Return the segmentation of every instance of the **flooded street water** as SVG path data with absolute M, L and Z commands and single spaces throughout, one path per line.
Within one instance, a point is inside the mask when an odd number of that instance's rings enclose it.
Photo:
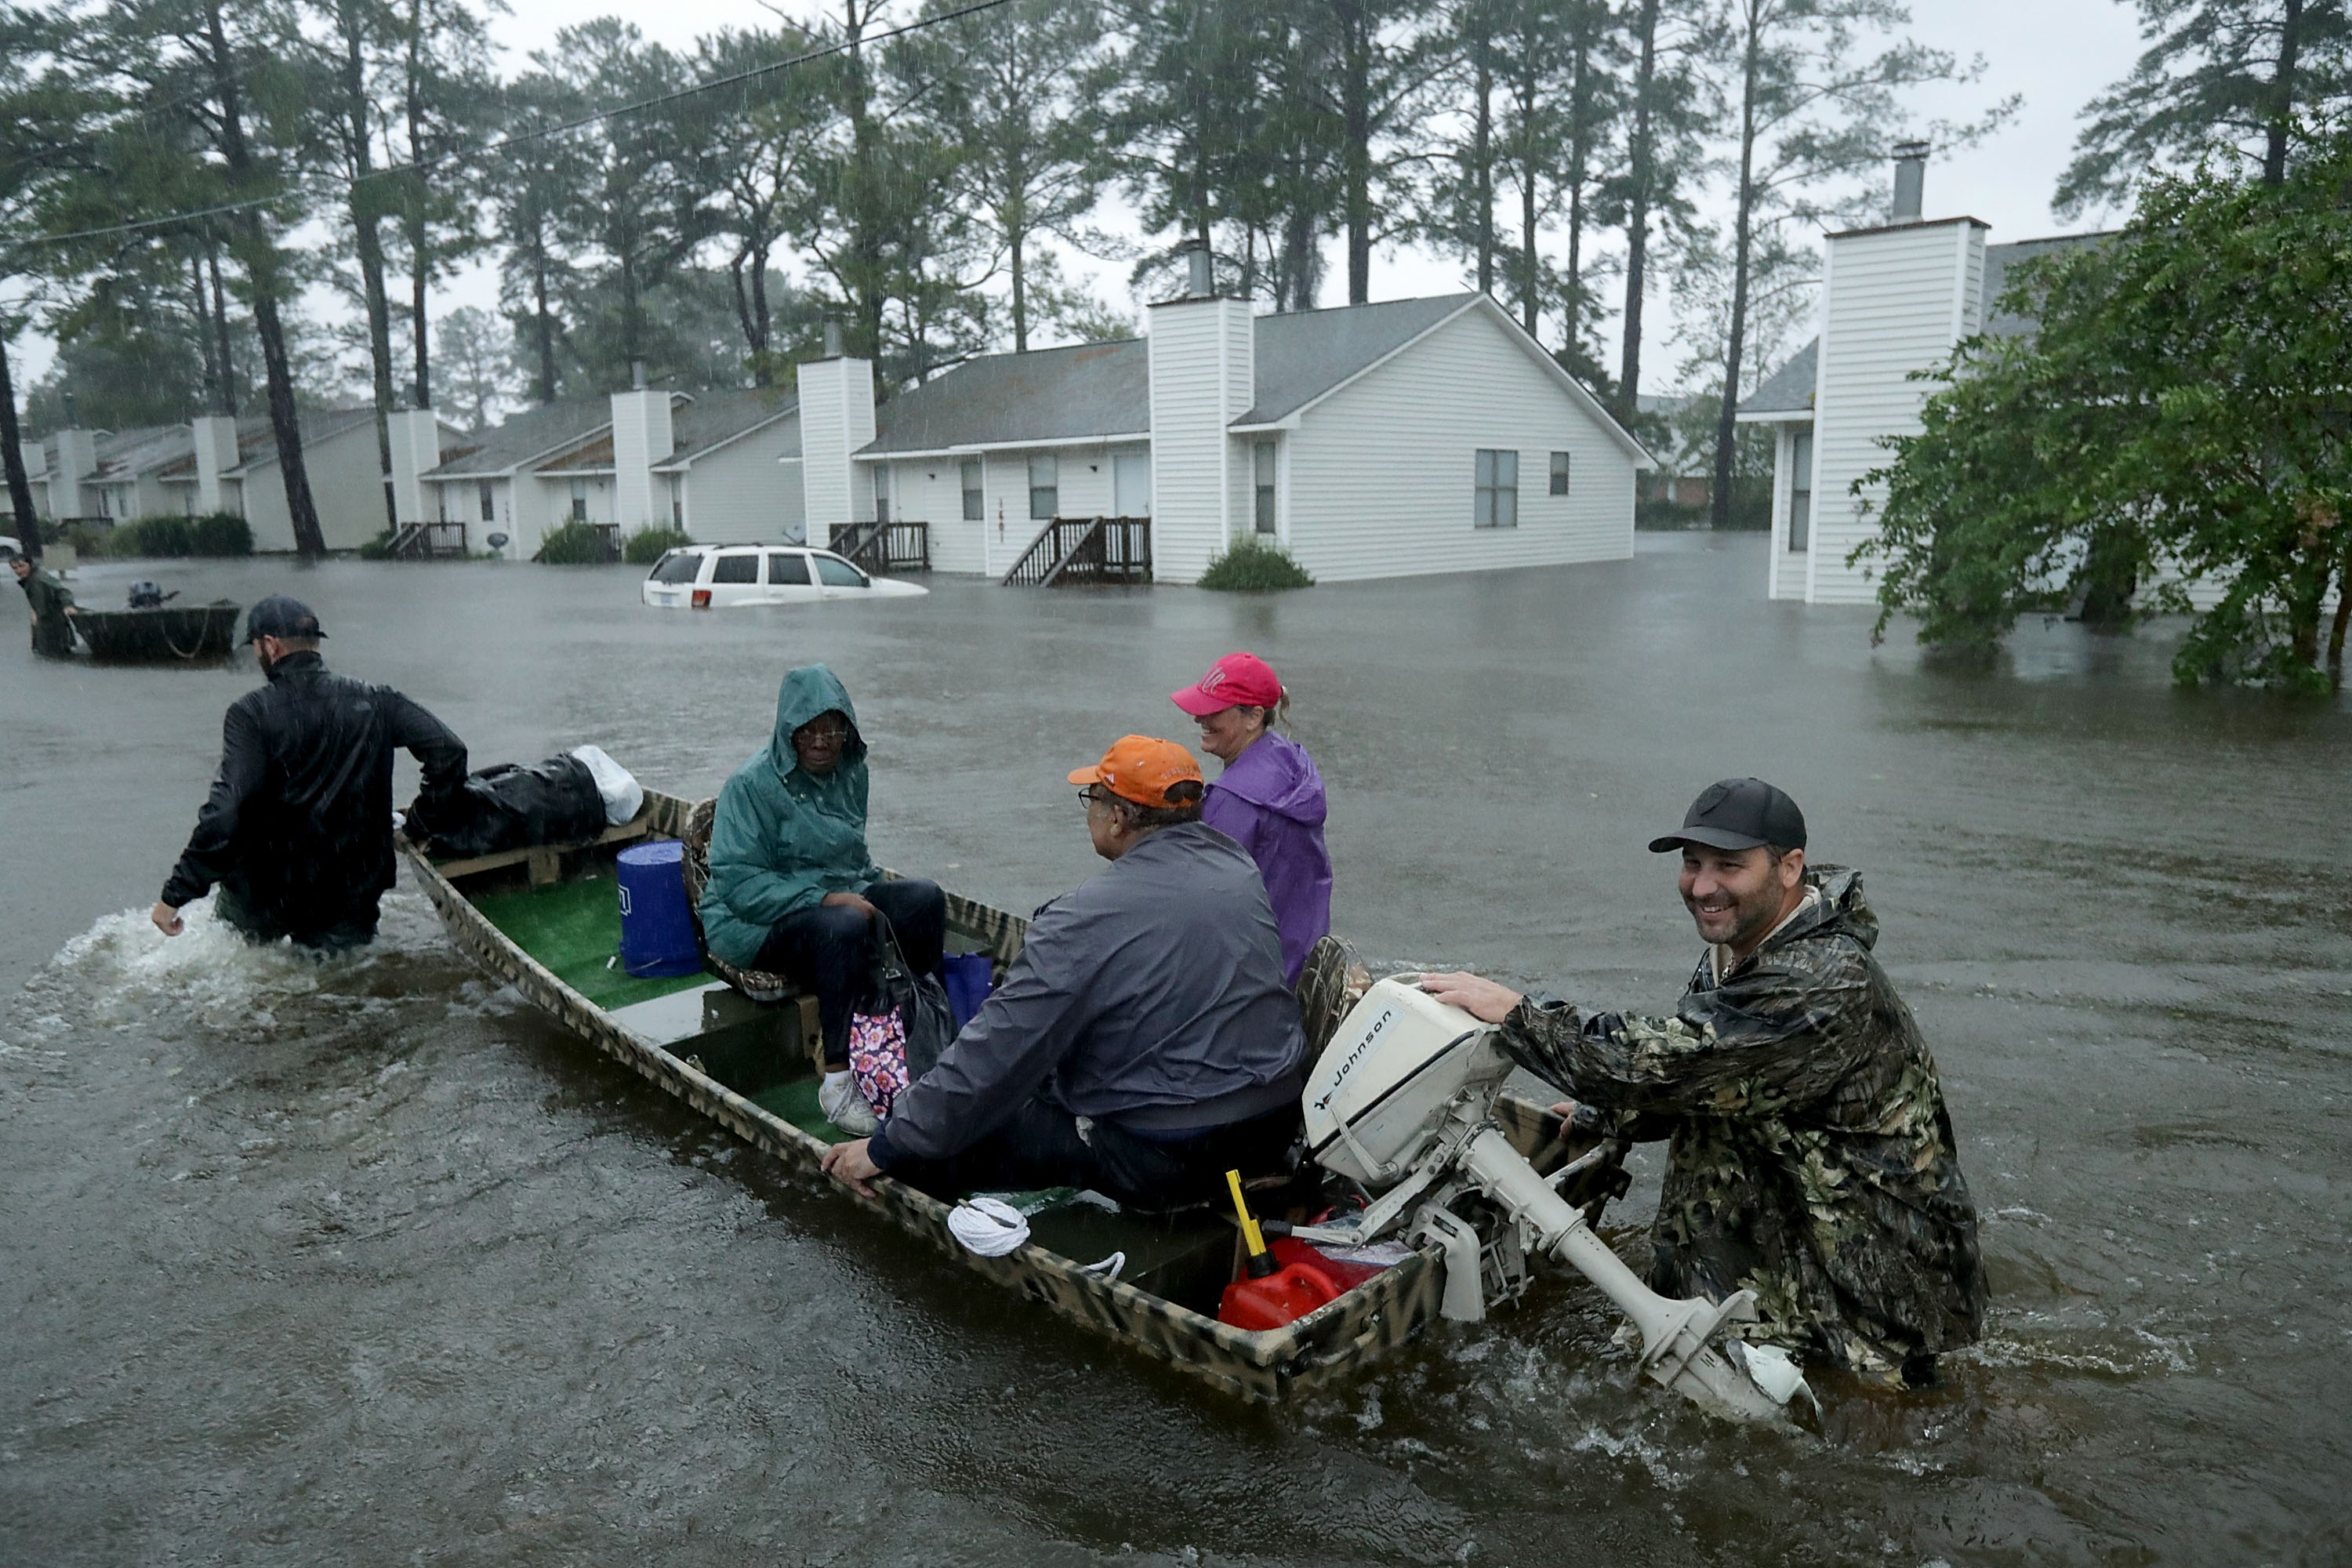
M 168 945 L 144 921 L 217 760 L 221 712 L 253 668 L 128 670 L 35 662 L 16 612 L 0 617 L 0 1563 L 2342 1563 L 2352 1553 L 2352 706 L 2171 690 L 2162 635 L 2117 642 L 2030 626 L 2000 673 L 1933 673 L 1902 643 L 1868 647 L 1869 612 L 1764 604 L 1759 541 L 1648 536 L 1630 563 L 1318 589 L 1281 598 L 1011 590 L 944 578 L 923 601 L 686 615 L 640 609 L 634 571 L 504 565 L 89 567 L 76 586 L 96 606 L 148 575 L 196 598 L 292 590 L 320 612 L 332 668 L 399 686 L 460 731 L 478 767 L 595 742 L 657 787 L 705 795 L 766 737 L 782 670 L 821 658 L 849 684 L 872 747 L 877 858 L 1017 910 L 1063 890 L 1095 866 L 1064 773 L 1125 731 L 1190 733 L 1165 694 L 1237 646 L 1276 665 L 1330 787 L 1336 926 L 1381 963 L 1470 964 L 1608 1006 L 1669 1011 L 1697 951 L 1665 861 L 1643 850 L 1707 781 L 1753 772 L 1788 787 L 1808 814 L 1815 858 L 1861 867 L 1883 924 L 1879 952 L 1934 1045 L 1979 1206 L 1995 1297 L 1988 1337 L 1930 1394 L 1902 1400 L 1833 1384 L 1821 1436 L 1728 1429 L 1627 1378 L 1595 1293 L 1560 1277 L 1485 1325 L 1441 1327 L 1359 1384 L 1280 1411 L 1248 1410 L 1045 1317 L 708 1127 L 473 970 L 404 881 L 373 951 L 319 966 L 241 946 L 205 918 Z M 1647 1224 L 1655 1159 L 1613 1221 Z

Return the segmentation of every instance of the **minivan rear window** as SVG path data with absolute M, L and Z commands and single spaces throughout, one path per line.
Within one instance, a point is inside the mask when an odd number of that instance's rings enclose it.
M 670 553 L 658 563 L 651 575 L 653 582 L 673 585 L 689 584 L 696 580 L 703 557 L 698 552 L 683 552 Z
M 750 584 L 757 583 L 759 572 L 759 555 L 751 552 L 721 555 L 717 561 L 712 576 L 713 584 Z

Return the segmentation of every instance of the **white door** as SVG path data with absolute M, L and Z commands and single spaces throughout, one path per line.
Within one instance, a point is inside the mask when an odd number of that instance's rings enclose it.
M 1114 513 L 1121 517 L 1149 517 L 1151 508 L 1150 456 L 1149 452 L 1121 452 L 1114 456 Z

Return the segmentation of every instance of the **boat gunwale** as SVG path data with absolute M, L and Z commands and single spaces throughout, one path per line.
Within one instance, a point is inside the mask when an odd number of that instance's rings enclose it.
M 858 1206 L 894 1223 L 992 1280 L 1067 1318 L 1253 1401 L 1266 1402 L 1318 1384 L 1410 1335 L 1436 1312 L 1440 1256 L 1430 1245 L 1331 1301 L 1279 1330 L 1244 1331 L 1135 1285 L 1087 1272 L 1076 1261 L 1034 1241 L 1000 1258 L 982 1258 L 956 1241 L 946 1222 L 952 1205 L 884 1175 L 870 1196 L 839 1184 L 834 1189 Z M 802 1174 L 816 1174 L 828 1144 L 756 1104 L 626 1026 L 555 974 L 497 927 L 431 859 L 402 835 L 398 847 L 452 935 L 469 955 L 606 1055 Z M 647 789 L 645 805 L 630 826 L 681 837 L 697 802 Z M 952 893 L 950 900 L 1001 918 L 1015 952 L 1025 921 Z M 593 841 L 548 848 L 593 854 L 609 846 Z M 1138 1332 L 1138 1316 L 1166 1326 L 1166 1336 Z M 1214 1359 L 1181 1353 L 1180 1346 L 1214 1347 Z M 1092 1301 L 1099 1310 L 1080 1310 L 1078 1300 Z M 1041 1288 L 1043 1275 L 1062 1290 Z

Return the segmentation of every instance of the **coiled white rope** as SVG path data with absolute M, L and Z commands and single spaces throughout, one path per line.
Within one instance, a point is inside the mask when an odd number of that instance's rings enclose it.
M 994 1258 L 1008 1255 L 1027 1242 L 1031 1232 L 1026 1219 L 1012 1205 L 995 1197 L 977 1196 L 958 1205 L 949 1215 L 949 1228 L 960 1244 L 977 1256 Z

